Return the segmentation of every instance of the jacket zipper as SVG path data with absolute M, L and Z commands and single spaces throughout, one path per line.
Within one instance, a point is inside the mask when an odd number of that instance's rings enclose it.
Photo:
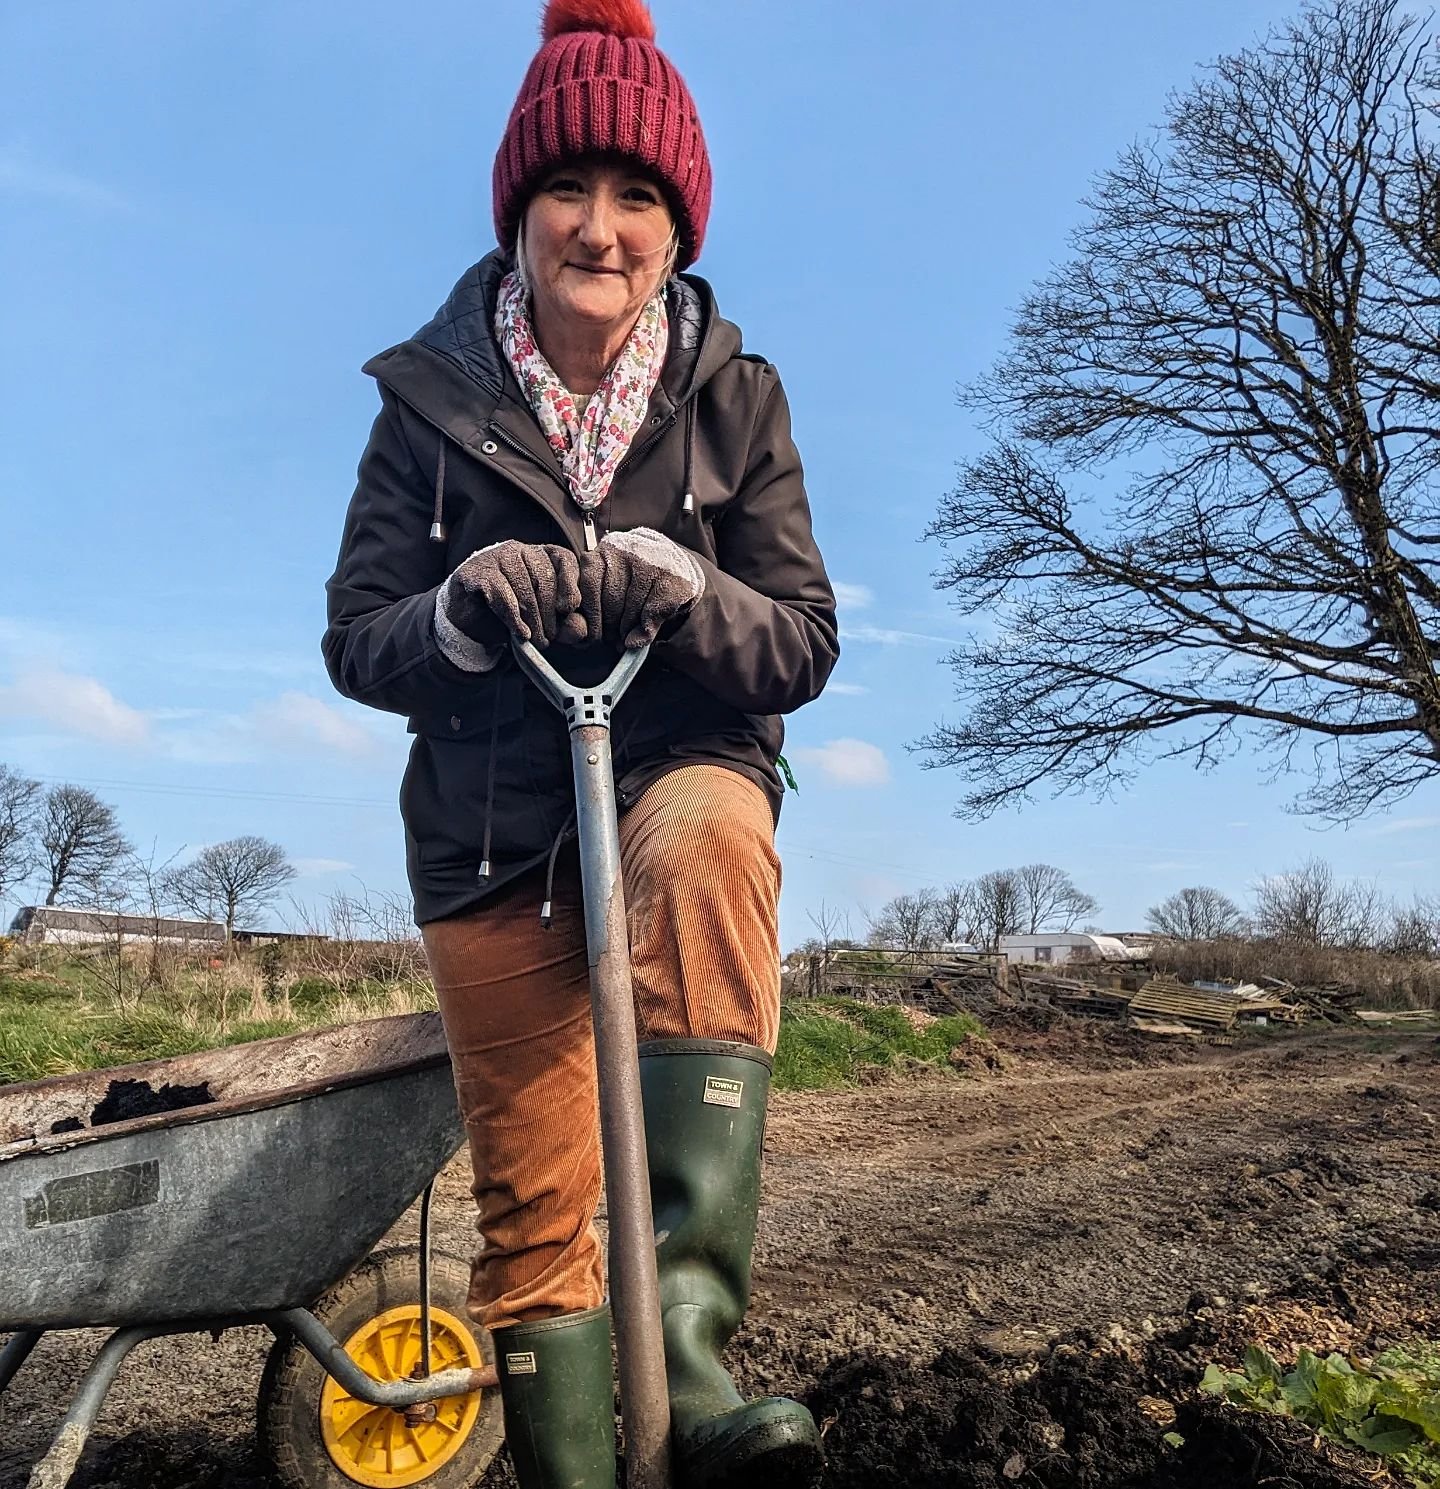
M 560 474 L 537 457 L 496 421 L 489 425 L 489 431 L 510 449 L 521 456 L 555 482 L 567 500 L 573 502 L 573 498 Z M 632 446 L 616 471 L 615 480 L 624 471 L 641 460 L 675 424 L 678 416 L 678 407 L 638 446 Z M 584 548 L 593 552 L 597 545 L 597 532 L 594 513 L 577 507 L 581 515 Z
M 573 500 L 560 474 L 537 457 L 498 423 L 491 423 L 489 431 L 510 449 L 555 482 L 567 503 Z M 592 514 L 582 511 L 584 547 L 592 551 L 596 545 L 595 527 Z M 550 516 L 556 516 L 549 507 L 544 508 Z M 568 540 L 569 534 L 561 523 L 562 531 Z

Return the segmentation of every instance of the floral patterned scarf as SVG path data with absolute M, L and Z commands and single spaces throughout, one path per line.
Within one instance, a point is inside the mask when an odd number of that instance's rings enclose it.
M 513 271 L 502 280 L 495 316 L 495 332 L 545 436 L 560 461 L 573 499 L 585 513 L 593 513 L 607 497 L 616 471 L 644 420 L 666 357 L 669 330 L 663 295 L 659 293 L 645 304 L 631 336 L 580 414 L 573 398 L 539 348 L 531 324 L 526 293 Z

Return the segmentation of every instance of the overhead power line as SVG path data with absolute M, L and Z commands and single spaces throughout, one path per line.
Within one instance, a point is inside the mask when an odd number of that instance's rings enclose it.
M 180 785 L 82 777 L 38 775 L 34 778 L 50 784 L 77 784 L 98 789 L 136 792 L 183 799 L 187 798 L 300 804 L 336 808 L 358 808 L 399 811 L 396 800 L 337 797 L 317 794 L 238 790 L 228 788 Z M 935 883 L 939 876 L 918 866 L 836 851 L 794 841 L 777 835 L 777 845 L 786 854 L 806 857 L 848 868 L 891 871 L 925 884 Z

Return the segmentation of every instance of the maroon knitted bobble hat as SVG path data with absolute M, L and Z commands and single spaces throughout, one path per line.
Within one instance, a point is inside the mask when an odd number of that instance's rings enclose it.
M 710 208 L 712 183 L 709 157 L 693 99 L 680 73 L 655 44 L 654 24 L 643 0 L 548 0 L 542 23 L 543 44 L 527 71 L 496 156 L 493 177 L 494 220 L 498 242 L 512 251 L 522 214 L 544 171 L 588 152 L 610 152 L 633 159 L 663 184 L 676 219 L 679 238 L 678 268 L 686 268 L 700 255 Z

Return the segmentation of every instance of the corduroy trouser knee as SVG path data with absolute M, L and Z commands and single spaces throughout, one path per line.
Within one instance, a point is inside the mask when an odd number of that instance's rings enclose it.
M 541 878 L 530 874 L 497 892 L 473 912 L 425 926 L 423 935 L 452 1057 L 470 1148 L 482 1246 L 471 1271 L 470 1312 L 486 1328 L 497 1329 L 598 1306 L 606 1294 L 603 1261 L 594 1222 L 602 1181 L 596 1076 L 582 898 L 576 861 L 570 856 L 556 876 L 551 927 L 540 925 Z M 704 1038 L 775 1048 L 779 1016 L 778 900 L 781 877 L 768 801 L 753 781 L 721 766 L 693 765 L 671 771 L 652 784 L 621 820 L 620 834 L 639 1039 Z

